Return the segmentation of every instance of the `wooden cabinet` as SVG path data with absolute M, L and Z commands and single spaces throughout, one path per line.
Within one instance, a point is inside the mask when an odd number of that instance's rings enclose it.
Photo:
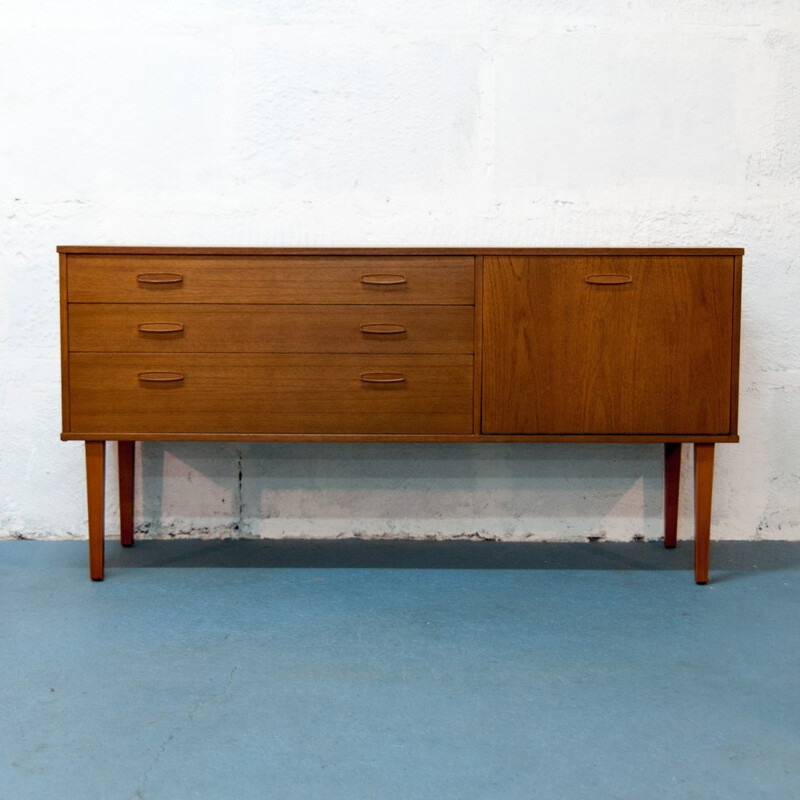
M 742 250 L 450 249 L 244 249 L 61 247 L 63 438 L 86 441 L 91 578 L 103 579 L 103 501 L 106 440 L 118 440 L 122 544 L 132 544 L 133 444 L 136 440 L 289 440 L 463 442 L 496 441 L 664 442 L 665 446 L 665 545 L 675 546 L 681 443 L 694 443 L 696 476 L 696 581 L 707 582 L 714 443 L 737 441 L 738 347 Z

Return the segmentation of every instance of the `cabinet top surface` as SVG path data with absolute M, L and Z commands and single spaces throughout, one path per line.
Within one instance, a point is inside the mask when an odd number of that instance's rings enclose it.
M 528 255 L 684 255 L 739 256 L 744 254 L 744 248 L 663 248 L 659 247 L 641 248 L 586 248 L 552 247 L 530 248 L 508 247 L 347 247 L 227 247 L 107 246 L 61 245 L 57 247 L 57 252 L 65 254 L 128 254 L 151 255 L 296 255 L 300 256 L 317 255 L 479 255 L 495 256 Z

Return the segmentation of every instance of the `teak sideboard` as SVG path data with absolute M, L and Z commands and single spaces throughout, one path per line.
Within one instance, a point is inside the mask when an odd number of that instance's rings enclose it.
M 85 440 L 91 579 L 103 579 L 105 442 L 118 441 L 122 545 L 133 544 L 134 442 L 138 440 L 422 442 L 657 442 L 665 445 L 665 546 L 676 546 L 682 442 L 694 445 L 695 580 L 708 581 L 712 486 L 715 442 L 736 442 L 742 249 L 390 248 L 198 248 L 62 246 L 60 252 L 63 412 L 62 440 Z

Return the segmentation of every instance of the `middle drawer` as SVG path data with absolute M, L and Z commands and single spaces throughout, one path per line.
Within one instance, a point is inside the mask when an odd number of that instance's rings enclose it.
M 474 307 L 465 306 L 325 305 L 137 304 L 95 304 L 71 303 L 69 307 L 69 351 L 74 352 L 146 352 L 409 353 L 468 354 L 474 351 Z

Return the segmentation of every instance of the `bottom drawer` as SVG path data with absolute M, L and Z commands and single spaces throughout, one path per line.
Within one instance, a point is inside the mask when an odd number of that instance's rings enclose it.
M 82 434 L 164 433 L 411 434 L 467 434 L 472 432 L 473 357 L 462 355 L 438 355 L 374 356 L 169 354 L 165 355 L 74 353 L 69 360 L 70 432 Z

